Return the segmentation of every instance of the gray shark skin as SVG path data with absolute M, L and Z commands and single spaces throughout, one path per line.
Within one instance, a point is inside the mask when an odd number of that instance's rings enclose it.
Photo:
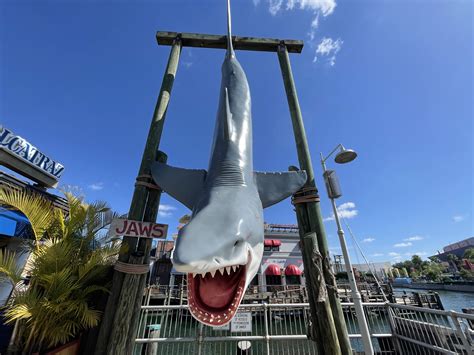
M 264 226 L 263 215 L 263 208 L 270 206 L 286 198 L 302 187 L 306 181 L 305 171 L 274 173 L 257 173 L 253 171 L 251 103 L 250 92 L 246 76 L 234 53 L 230 39 L 225 59 L 222 66 L 222 78 L 219 103 L 210 160 L 208 170 L 193 170 L 177 168 L 160 163 L 155 163 L 152 168 L 152 174 L 155 181 L 163 190 L 192 210 L 191 221 L 179 231 L 172 259 L 175 269 L 187 274 L 189 310 L 198 321 L 208 325 L 215 326 L 227 324 L 234 316 L 248 285 L 258 271 L 263 253 Z M 228 40 L 230 37 L 230 11 L 228 7 Z

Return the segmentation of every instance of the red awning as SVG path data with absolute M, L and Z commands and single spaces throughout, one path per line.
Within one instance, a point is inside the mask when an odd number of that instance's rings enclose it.
M 270 247 L 273 246 L 279 246 L 281 245 L 281 241 L 279 240 L 267 239 L 265 240 L 264 241 L 264 246 Z
M 300 276 L 302 273 L 300 269 L 295 265 L 291 264 L 292 265 L 288 265 L 285 270 L 285 275 L 290 276 Z
M 280 276 L 281 274 L 280 268 L 278 265 L 274 264 L 270 264 L 266 269 L 265 274 L 267 275 Z

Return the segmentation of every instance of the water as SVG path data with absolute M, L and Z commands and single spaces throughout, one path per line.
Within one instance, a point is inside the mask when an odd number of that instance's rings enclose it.
M 437 292 L 440 296 L 443 305 L 446 310 L 452 310 L 458 312 L 462 312 L 462 308 L 474 308 L 474 294 L 472 293 L 439 290 L 435 292 Z M 408 293 L 415 292 L 428 292 L 424 290 L 416 290 L 405 288 L 397 288 L 394 290 L 396 295 L 398 295 L 405 291 Z

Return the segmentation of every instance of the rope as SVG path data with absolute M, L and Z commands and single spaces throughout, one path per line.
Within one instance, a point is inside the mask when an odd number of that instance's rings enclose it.
M 319 202 L 320 200 L 318 193 L 318 190 L 314 187 L 304 187 L 295 193 L 292 197 L 292 203 L 293 205 L 306 203 L 313 202 Z
M 114 269 L 120 272 L 128 274 L 132 274 L 139 275 L 148 273 L 149 269 L 149 265 L 147 264 L 132 264 L 126 263 L 119 261 L 117 261 L 114 267 Z
M 384 300 L 388 302 L 388 299 L 381 286 L 378 279 L 376 272 L 375 266 L 372 264 L 373 268 L 373 271 L 370 264 L 370 263 L 363 252 L 352 231 L 347 222 L 345 218 L 341 217 L 352 238 L 353 242 L 354 242 L 365 261 L 367 265 L 370 272 L 372 272 L 378 288 L 381 293 Z
M 141 174 L 136 177 L 136 181 L 135 186 L 144 186 L 150 189 L 158 190 L 161 191 L 162 189 L 157 184 L 153 183 L 153 179 L 152 175 L 148 174 Z M 149 181 L 151 180 L 152 182 Z
M 159 190 L 161 190 L 160 186 L 156 185 L 156 184 L 137 180 L 135 184 L 135 186 L 144 186 L 150 189 Z
M 152 179 L 152 175 L 148 174 L 143 174 L 138 176 L 137 176 L 136 180 L 143 179 L 147 180 L 148 179 Z

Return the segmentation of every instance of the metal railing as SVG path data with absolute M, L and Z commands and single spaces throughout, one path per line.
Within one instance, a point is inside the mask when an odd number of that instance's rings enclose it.
M 469 326 L 469 321 L 474 321 L 474 315 L 467 314 L 450 311 L 445 311 L 398 304 L 389 304 L 389 315 L 391 322 L 393 334 L 399 348 L 400 353 L 407 354 L 474 354 L 474 332 Z
M 134 354 L 236 354 L 238 349 L 250 345 L 253 354 L 317 354 L 316 344 L 306 338 L 306 326 L 309 314 L 309 307 L 308 303 L 272 304 L 242 304 L 239 308 L 239 313 L 245 313 L 252 320 L 246 325 L 250 328 L 240 330 L 233 327 L 218 328 L 203 326 L 192 317 L 186 305 L 142 306 L 140 317 L 140 325 L 135 343 Z M 363 304 L 374 349 L 377 354 L 473 354 L 473 332 L 468 325 L 469 320 L 474 320 L 474 315 L 394 304 L 372 302 Z M 352 303 L 342 303 L 346 324 L 353 349 L 359 353 L 363 348 L 357 321 Z
M 240 331 L 229 327 L 225 329 L 203 326 L 190 315 L 187 305 L 151 306 L 143 306 L 141 310 L 140 325 L 136 341 L 135 354 L 164 354 L 168 355 L 177 354 L 235 354 L 239 346 L 248 345 L 242 342 L 250 342 L 253 354 L 317 354 L 316 343 L 307 340 L 306 333 L 307 318 L 309 314 L 309 305 L 305 303 L 277 304 L 242 304 L 239 308 L 239 313 L 251 313 L 251 329 Z M 393 354 L 394 350 L 385 303 L 368 303 L 364 306 L 375 349 L 380 353 Z M 343 304 L 344 313 L 353 349 L 361 351 L 362 345 L 354 310 L 351 304 Z

